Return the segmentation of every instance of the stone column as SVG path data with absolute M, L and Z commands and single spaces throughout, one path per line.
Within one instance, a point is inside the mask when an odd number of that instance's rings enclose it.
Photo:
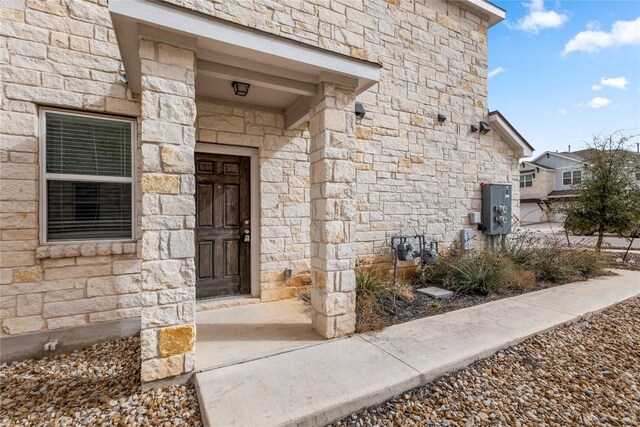
M 195 211 L 195 180 L 194 176 L 195 120 L 196 114 L 194 76 L 195 55 L 193 51 L 143 39 L 140 46 L 142 95 L 141 138 L 142 168 L 141 184 L 142 188 L 141 238 L 143 303 L 141 333 L 142 382 L 145 383 L 190 372 L 194 369 L 195 323 L 195 246 L 194 239 Z
M 352 91 L 345 90 L 328 83 L 323 83 L 323 95 L 312 109 L 309 125 L 310 139 L 311 215 L 311 264 L 312 280 L 311 301 L 313 309 L 313 326 L 322 335 L 328 338 L 340 337 L 355 332 L 355 250 L 354 246 L 356 205 L 355 197 L 354 132 L 355 117 L 353 111 L 355 98 Z

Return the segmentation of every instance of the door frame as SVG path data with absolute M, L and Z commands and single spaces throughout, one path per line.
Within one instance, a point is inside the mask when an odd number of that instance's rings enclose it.
M 245 147 L 198 142 L 196 142 L 195 148 L 195 152 L 202 153 L 248 157 L 250 158 L 250 221 L 251 238 L 250 257 L 250 288 L 252 297 L 260 297 L 260 265 L 261 249 L 260 226 L 260 208 L 259 153 L 257 148 Z

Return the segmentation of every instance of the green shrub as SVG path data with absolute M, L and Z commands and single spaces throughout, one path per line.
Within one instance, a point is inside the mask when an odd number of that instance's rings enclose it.
M 505 283 L 505 273 L 507 270 L 507 264 L 499 257 L 489 252 L 483 253 L 471 253 L 460 257 L 454 258 L 447 263 L 451 272 L 446 281 L 446 287 L 458 293 L 476 293 L 487 295 L 499 290 Z
M 478 293 L 486 295 L 498 291 L 503 287 L 523 291 L 533 288 L 537 282 L 544 282 L 562 284 L 598 276 L 603 274 L 603 263 L 599 255 L 593 251 L 573 249 L 563 245 L 561 240 L 548 237 L 541 233 L 524 233 L 508 237 L 503 248 L 499 251 L 463 252 L 455 248 L 440 254 L 436 263 L 423 269 L 417 284 L 445 287 L 458 293 Z

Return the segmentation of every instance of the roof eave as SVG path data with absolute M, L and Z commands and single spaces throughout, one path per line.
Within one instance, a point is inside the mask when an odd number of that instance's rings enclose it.
M 506 16 L 506 11 L 503 9 L 486 0 L 463 0 L 455 2 L 455 3 L 465 9 L 477 14 L 482 17 L 488 20 L 490 28 L 504 20 Z
M 489 113 L 489 121 L 497 132 L 514 148 L 520 157 L 520 158 L 532 156 L 534 149 L 519 133 L 498 110 L 496 110 Z

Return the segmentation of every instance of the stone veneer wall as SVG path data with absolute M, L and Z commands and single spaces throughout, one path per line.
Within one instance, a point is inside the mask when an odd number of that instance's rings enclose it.
M 358 97 L 368 113 L 356 126 L 357 209 L 356 250 L 360 259 L 387 253 L 388 238 L 406 228 L 413 228 L 447 244 L 459 238 L 460 229 L 468 225 L 468 212 L 480 210 L 480 182 L 510 183 L 513 187 L 514 213 L 518 216 L 519 202 L 518 160 L 512 147 L 508 145 L 493 131 L 486 135 L 469 132 L 469 125 L 487 119 L 487 21 L 459 7 L 455 1 L 433 0 L 310 0 L 302 2 L 248 2 L 241 0 L 218 2 L 207 0 L 162 0 L 219 18 L 339 53 L 382 64 L 381 82 Z M 448 118 L 442 125 L 435 120 L 439 112 Z M 482 245 L 485 237 L 477 231 L 475 240 Z
M 487 117 L 487 22 L 451 2 L 395 0 L 354 1 L 350 0 L 263 3 L 242 1 L 174 0 L 170 1 L 227 20 L 340 53 L 382 63 L 381 82 L 359 97 L 368 113 L 355 127 L 356 197 L 357 205 L 355 247 L 360 259 L 382 252 L 390 235 L 412 226 L 445 243 L 458 239 L 459 230 L 467 224 L 467 212 L 480 209 L 479 182 L 513 183 L 514 201 L 518 200 L 518 163 L 513 150 L 492 131 L 487 136 L 468 132 L 469 125 Z M 140 104 L 117 79 L 121 63 L 105 0 L 53 0 L 49 1 L 7 0 L 2 3 L 0 30 L 0 63 L 2 67 L 0 138 L 1 263 L 0 267 L 2 334 L 16 334 L 140 315 L 144 298 L 156 298 L 156 292 L 140 293 L 141 249 L 130 245 L 65 247 L 38 250 L 38 105 L 140 117 Z M 200 141 L 261 146 L 262 269 L 263 299 L 274 299 L 294 295 L 309 281 L 303 273 L 309 269 L 309 134 L 304 130 L 284 131 L 282 115 L 200 104 Z M 289 266 L 301 277 L 287 284 L 281 272 Z M 205 116 L 218 113 L 230 118 L 226 128 Z M 439 111 L 449 118 L 442 126 L 434 120 Z
M 2 2 L 0 29 L 1 96 L 0 129 L 0 316 L 2 334 L 18 334 L 69 327 L 139 316 L 142 299 L 140 288 L 141 267 L 135 242 L 120 244 L 96 244 L 39 246 L 39 139 L 38 105 L 138 117 L 140 113 L 139 103 L 134 100 L 127 86 L 118 82 L 118 72 L 121 66 L 120 56 L 105 1 L 42 1 L 8 0 Z
M 294 296 L 307 289 L 311 281 L 309 272 L 310 246 L 310 204 L 309 159 L 309 133 L 305 130 L 284 130 L 284 118 L 282 114 L 199 101 L 197 105 L 198 114 L 197 127 L 197 142 L 258 148 L 260 162 L 261 268 L 261 300 L 270 301 Z M 293 277 L 287 280 L 283 274 L 286 268 L 293 269 Z
M 528 198 L 544 198 L 555 189 L 556 174 L 556 170 L 548 170 L 540 169 L 536 172 L 534 166 L 528 165 L 519 167 L 521 171 L 529 171 L 534 170 L 534 172 L 526 172 L 529 173 L 534 173 L 533 183 L 532 187 L 520 188 L 520 197 L 525 199 Z

